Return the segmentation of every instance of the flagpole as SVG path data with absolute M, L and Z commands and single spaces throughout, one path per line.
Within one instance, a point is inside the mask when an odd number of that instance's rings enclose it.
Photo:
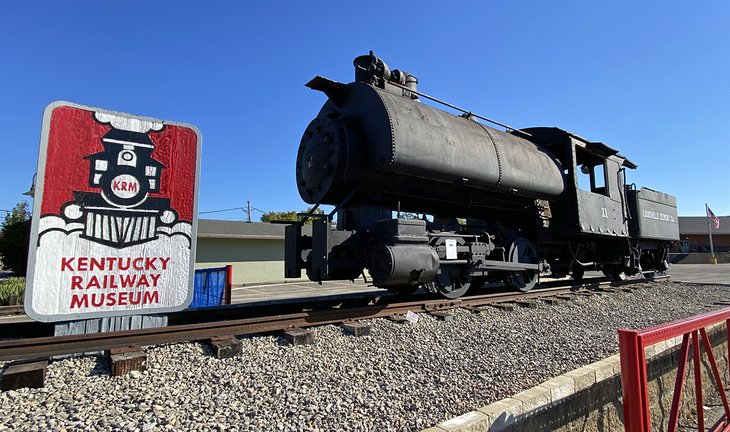
M 715 259 L 713 242 L 712 237 L 712 232 L 709 213 L 708 206 L 709 205 L 705 204 L 706 208 L 706 214 L 707 222 L 709 237 L 711 253 L 711 257 L 714 264 L 714 259 Z

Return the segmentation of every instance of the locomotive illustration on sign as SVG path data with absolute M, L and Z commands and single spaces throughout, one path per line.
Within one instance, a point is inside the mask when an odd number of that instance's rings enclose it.
M 419 288 L 449 298 L 457 298 L 471 289 L 493 284 L 505 284 L 525 292 L 533 288 L 541 276 L 582 278 L 585 270 L 598 270 L 614 280 L 643 272 L 666 271 L 669 246 L 678 239 L 676 198 L 648 188 L 637 189 L 626 181 L 626 170 L 638 167 L 626 157 L 601 142 L 591 141 L 563 129 L 548 127 L 514 129 L 444 103 L 461 114 L 443 111 L 423 101 L 431 98 L 417 90 L 418 79 L 407 71 L 393 70 L 372 53 L 355 58 L 355 81 L 347 84 L 317 76 L 306 85 L 325 94 L 328 99 L 302 135 L 296 162 L 296 182 L 301 197 L 307 204 L 336 206 L 326 218 L 315 215 L 311 235 L 299 223 L 286 228 L 285 277 L 300 277 L 303 270 L 314 281 L 354 279 L 367 270 L 374 285 L 404 294 Z M 477 121 L 486 120 L 507 129 L 500 130 Z M 402 211 L 418 217 L 404 219 Z
M 169 198 L 153 197 L 149 195 L 160 191 L 161 172 L 166 166 L 153 158 L 154 144 L 148 135 L 138 130 L 126 130 L 113 127 L 100 139 L 105 150 L 84 157 L 90 161 L 89 185 L 94 191 L 74 191 L 74 201 L 67 204 L 64 215 L 68 220 L 79 219 L 84 223 L 83 237 L 104 244 L 120 248 L 151 241 L 157 238 L 157 228 L 160 223 L 169 225 L 175 222 L 177 218 L 170 206 Z M 97 121 L 101 117 L 96 115 Z

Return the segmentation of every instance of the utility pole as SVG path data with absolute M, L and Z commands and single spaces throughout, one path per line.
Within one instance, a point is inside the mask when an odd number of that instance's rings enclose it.
M 251 223 L 251 212 L 250 201 L 247 200 L 247 223 Z

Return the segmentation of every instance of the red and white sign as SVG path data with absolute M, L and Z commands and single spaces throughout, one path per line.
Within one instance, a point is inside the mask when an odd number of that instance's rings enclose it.
M 125 114 L 63 102 L 56 102 L 45 108 L 37 175 L 25 303 L 26 314 L 37 320 L 50 321 L 81 319 L 108 316 L 168 312 L 184 309 L 192 301 L 197 220 L 197 197 L 201 144 L 200 133 L 194 126 Z

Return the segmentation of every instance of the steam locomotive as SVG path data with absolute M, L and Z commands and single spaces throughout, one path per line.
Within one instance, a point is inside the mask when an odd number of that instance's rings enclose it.
M 459 116 L 424 103 L 420 98 L 436 100 L 418 91 L 418 79 L 408 72 L 393 70 L 371 52 L 354 60 L 355 81 L 347 85 L 317 76 L 306 87 L 323 92 L 329 98 L 301 137 L 296 163 L 296 180 L 300 195 L 306 203 L 335 205 L 331 214 L 314 218 L 311 234 L 299 223 L 286 227 L 285 277 L 301 277 L 302 269 L 314 281 L 355 279 L 367 269 L 374 285 L 399 293 L 409 293 L 420 287 L 448 298 L 457 298 L 472 288 L 500 282 L 525 292 L 533 288 L 541 276 L 582 278 L 585 270 L 598 270 L 615 280 L 646 271 L 662 272 L 668 269 L 667 256 L 672 241 L 679 239 L 675 196 L 627 184 L 625 172 L 638 167 L 619 152 L 599 142 L 590 141 L 565 130 L 549 127 L 498 130 L 476 120 L 483 118 L 463 110 Z
M 77 221 L 83 223 L 84 228 L 80 237 L 119 249 L 144 243 L 157 239 L 159 226 L 173 223 L 178 218 L 171 208 L 169 198 L 150 196 L 160 190 L 161 172 L 166 166 L 153 158 L 154 143 L 146 133 L 112 127 L 100 140 L 105 150 L 84 157 L 91 162 L 88 180 L 90 191 L 74 191 L 74 200 L 64 204 L 64 216 L 68 222 Z

